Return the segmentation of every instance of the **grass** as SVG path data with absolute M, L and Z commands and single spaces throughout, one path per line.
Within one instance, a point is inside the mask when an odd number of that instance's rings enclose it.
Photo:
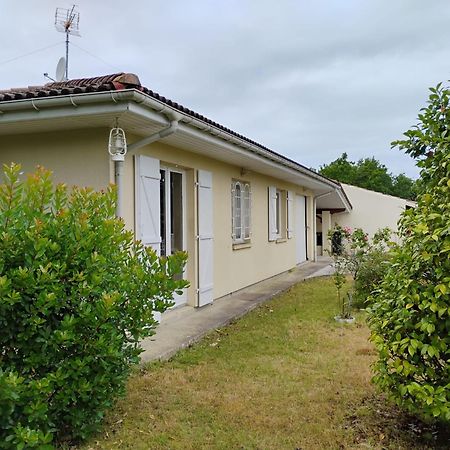
M 370 383 L 370 364 L 374 358 L 373 347 L 367 342 L 368 330 L 361 316 L 354 325 L 339 325 L 332 319 L 338 308 L 332 281 L 324 278 L 304 282 L 227 327 L 212 332 L 198 344 L 189 349 L 181 351 L 169 362 L 150 364 L 133 375 L 128 383 L 128 394 L 108 415 L 103 432 L 91 439 L 82 449 L 354 449 L 360 448 L 381 449 L 438 448 L 435 429 L 426 427 L 406 416 L 377 395 Z

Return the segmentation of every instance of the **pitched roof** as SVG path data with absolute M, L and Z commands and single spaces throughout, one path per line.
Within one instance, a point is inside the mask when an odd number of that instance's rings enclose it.
M 0 103 L 10 101 L 32 99 L 96 92 L 117 91 L 125 89 L 136 89 L 165 104 L 185 114 L 239 138 L 249 143 L 272 153 L 282 156 L 270 149 L 188 108 L 157 93 L 141 85 L 139 78 L 135 75 L 130 73 L 117 73 L 98 77 L 76 79 L 60 82 L 54 82 L 46 84 L 42 86 L 33 86 L 4 90 L 0 90 Z M 306 169 L 311 170 L 303 166 Z
M 240 134 L 186 107 L 163 96 L 141 85 L 139 78 L 135 74 L 122 72 L 113 74 L 95 77 L 75 79 L 59 82 L 54 82 L 39 86 L 31 86 L 20 88 L 15 88 L 4 90 L 0 90 L 0 103 L 31 99 L 63 96 L 67 95 L 89 93 L 113 91 L 118 91 L 126 89 L 135 89 L 187 115 L 223 131 L 295 165 L 334 185 L 339 185 L 335 181 L 328 178 L 303 165 L 276 152 L 267 147 Z

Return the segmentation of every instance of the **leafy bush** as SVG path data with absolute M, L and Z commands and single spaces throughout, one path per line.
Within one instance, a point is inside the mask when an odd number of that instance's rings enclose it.
M 357 239 L 353 239 L 354 244 L 360 251 L 352 261 L 351 265 L 353 268 L 352 275 L 354 279 L 353 292 L 353 303 L 355 307 L 362 308 L 366 306 L 371 295 L 378 288 L 386 273 L 388 268 L 392 250 L 396 245 L 390 241 L 392 232 L 387 226 L 386 228 L 380 229 L 373 235 L 372 239 L 368 239 L 367 235 L 358 233 Z
M 1 360 L 0 383 L 0 440 L 3 448 L 52 448 L 50 442 L 84 438 L 97 427 L 105 412 L 122 392 L 132 364 L 138 362 L 140 353 L 139 340 L 154 333 L 153 310 L 163 311 L 172 304 L 173 293 L 181 290 L 188 283 L 176 279 L 185 264 L 186 254 L 159 259 L 154 252 L 135 241 L 131 232 L 125 231 L 123 222 L 114 218 L 115 195 L 112 187 L 102 193 L 76 188 L 69 193 L 64 185 L 53 187 L 50 173 L 41 168 L 24 182 L 19 181 L 19 165 L 5 166 L 5 183 L 0 186 L 0 356 Z
M 421 178 L 422 192 L 419 196 L 417 208 L 405 212 L 401 220 L 401 232 L 404 244 L 394 252 L 390 267 L 375 298 L 370 314 L 370 324 L 372 331 L 372 339 L 379 351 L 379 359 L 375 366 L 374 382 L 389 393 L 397 403 L 424 417 L 450 421 L 450 200 L 450 127 L 449 90 L 440 85 L 431 92 L 428 107 L 420 112 L 418 126 L 405 133 L 406 139 L 393 143 L 419 160 L 418 164 L 421 168 Z
M 362 308 L 366 306 L 370 297 L 379 287 L 389 267 L 391 255 L 387 250 L 376 249 L 369 252 L 361 263 L 356 277 L 354 281 L 354 292 L 353 299 L 355 307 Z
M 389 228 L 379 229 L 370 240 L 368 236 L 361 228 L 351 229 L 337 225 L 334 229 L 329 231 L 329 238 L 333 241 L 333 237 L 338 235 L 340 240 L 339 253 L 332 253 L 334 261 L 335 272 L 334 279 L 336 287 L 338 291 L 338 298 L 341 304 L 341 317 L 350 317 L 351 307 L 364 307 L 367 299 L 374 289 L 376 289 L 384 275 L 386 268 L 386 263 L 389 254 L 388 249 L 393 245 L 390 241 L 391 231 Z M 350 274 L 353 282 L 352 289 L 349 293 L 349 301 L 341 300 L 340 290 L 345 280 L 344 273 Z

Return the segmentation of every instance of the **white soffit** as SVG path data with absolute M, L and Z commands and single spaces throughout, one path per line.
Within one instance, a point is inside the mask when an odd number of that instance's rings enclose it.
M 327 194 L 327 195 L 317 199 L 316 204 L 317 209 L 333 209 L 345 207 L 345 206 L 346 205 L 342 206 L 343 203 L 337 191 L 334 191 L 329 194 Z

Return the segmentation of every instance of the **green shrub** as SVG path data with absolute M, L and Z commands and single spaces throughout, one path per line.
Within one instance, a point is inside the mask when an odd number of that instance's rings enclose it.
M 390 247 L 394 245 L 390 240 L 392 232 L 389 228 L 380 229 L 373 235 L 372 239 L 360 228 L 353 229 L 346 227 L 342 227 L 337 224 L 335 228 L 329 231 L 329 237 L 332 241 L 335 235 L 340 236 L 340 253 L 332 252 L 332 256 L 334 260 L 335 274 L 334 278 L 336 287 L 338 291 L 338 298 L 341 304 L 341 317 L 349 317 L 351 312 L 352 307 L 360 308 L 364 307 L 367 299 L 374 289 L 376 289 L 384 275 Z M 340 281 L 341 276 L 345 280 L 344 273 L 351 274 L 352 282 L 351 290 L 348 294 L 348 303 L 340 295 L 340 289 L 343 285 Z
M 364 257 L 362 258 L 354 279 L 354 306 L 360 308 L 366 307 L 371 295 L 379 288 L 381 283 L 389 268 L 392 255 L 392 250 L 396 248 L 396 244 L 391 241 L 392 230 L 387 227 L 377 231 L 368 243 Z
M 49 171 L 40 168 L 24 182 L 19 181 L 19 166 L 5 167 L 5 183 L 0 186 L 0 340 L 1 347 L 0 396 L 0 441 L 3 448 L 52 448 L 50 442 L 83 439 L 98 427 L 105 412 L 122 393 L 131 365 L 139 361 L 141 339 L 154 333 L 153 310 L 163 311 L 172 304 L 173 293 L 181 290 L 188 283 L 176 277 L 182 270 L 187 255 L 180 254 L 167 258 L 158 258 L 154 252 L 135 241 L 131 232 L 125 231 L 123 221 L 114 218 L 115 194 L 112 188 L 100 194 L 89 189 L 75 188 L 69 193 L 63 184 L 54 188 Z
M 353 303 L 356 308 L 365 308 L 370 297 L 379 287 L 389 267 L 390 259 L 390 253 L 385 250 L 380 249 L 376 249 L 369 252 L 361 263 L 356 277 L 354 283 Z
M 418 207 L 404 213 L 400 228 L 404 244 L 394 252 L 391 264 L 371 307 L 369 322 L 372 330 L 372 339 L 379 351 L 379 359 L 375 366 L 374 382 L 388 392 L 397 403 L 426 418 L 434 418 L 444 421 L 450 421 L 450 196 L 450 127 L 449 90 L 440 85 L 430 93 L 429 106 L 420 112 L 418 126 L 405 133 L 406 139 L 393 143 L 420 161 L 422 193 L 418 197 Z

